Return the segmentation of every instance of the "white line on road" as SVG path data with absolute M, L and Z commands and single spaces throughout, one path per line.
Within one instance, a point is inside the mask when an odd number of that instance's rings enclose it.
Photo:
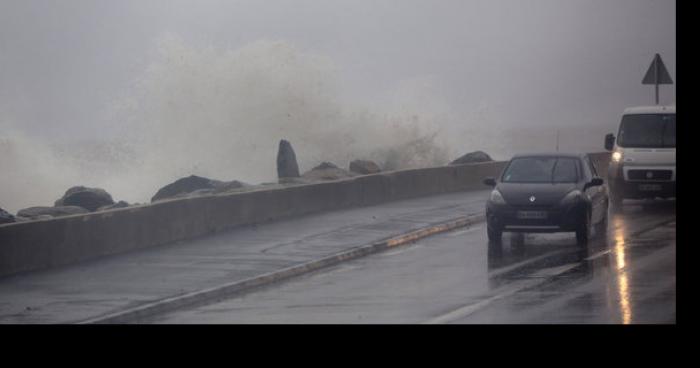
M 538 272 L 537 276 L 543 278 L 535 279 L 527 279 L 510 285 L 496 295 L 476 303 L 464 306 L 438 317 L 428 320 L 422 324 L 444 324 L 467 316 L 477 311 L 498 300 L 512 295 L 518 292 L 538 285 L 544 283 L 548 279 L 564 273 L 580 265 L 580 263 L 573 263 L 548 269 L 544 269 Z
M 522 267 L 541 260 L 547 258 L 564 253 L 571 252 L 571 250 L 558 250 L 556 251 L 548 252 L 536 257 L 526 259 L 526 260 L 501 268 L 495 270 L 489 273 L 489 277 L 496 277 Z

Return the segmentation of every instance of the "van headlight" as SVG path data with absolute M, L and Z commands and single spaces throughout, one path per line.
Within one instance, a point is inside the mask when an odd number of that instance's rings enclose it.
M 623 158 L 623 154 L 621 152 L 617 151 L 614 151 L 612 155 L 612 160 L 617 163 L 621 162 Z
M 498 190 L 494 189 L 491 193 L 490 197 L 490 201 L 495 204 L 506 204 L 506 203 L 501 194 Z

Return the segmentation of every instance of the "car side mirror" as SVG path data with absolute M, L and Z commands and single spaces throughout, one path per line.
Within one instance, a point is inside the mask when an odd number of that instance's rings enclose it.
M 590 182 L 585 185 L 585 189 L 587 189 L 591 187 L 600 186 L 604 184 L 604 182 L 602 178 L 598 177 L 594 177 Z
M 494 178 L 492 177 L 488 177 L 483 180 L 483 182 L 484 184 L 491 187 L 495 187 L 496 186 L 496 182 Z
M 605 135 L 605 149 L 609 151 L 612 151 L 614 147 L 615 142 L 615 138 L 613 134 L 612 133 Z

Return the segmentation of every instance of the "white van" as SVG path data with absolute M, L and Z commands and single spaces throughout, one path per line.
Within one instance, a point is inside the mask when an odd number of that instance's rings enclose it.
M 605 147 L 608 151 L 612 151 L 611 160 L 608 172 L 608 185 L 612 207 L 619 209 L 623 199 L 628 198 L 640 199 L 645 198 L 668 198 L 675 197 L 676 183 L 676 106 L 643 106 L 624 109 L 617 137 L 612 134 L 607 135 L 605 141 Z

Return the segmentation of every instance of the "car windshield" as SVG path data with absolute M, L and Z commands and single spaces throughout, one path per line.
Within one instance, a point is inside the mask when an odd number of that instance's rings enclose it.
M 524 157 L 522 158 L 513 159 L 504 172 L 502 178 L 502 182 L 511 183 L 568 183 L 577 182 L 579 177 L 578 172 L 577 160 L 573 158 L 541 157 Z
M 670 147 L 676 147 L 676 119 L 675 114 L 642 114 L 638 115 L 627 115 L 623 116 L 618 137 L 618 146 L 631 148 Z

